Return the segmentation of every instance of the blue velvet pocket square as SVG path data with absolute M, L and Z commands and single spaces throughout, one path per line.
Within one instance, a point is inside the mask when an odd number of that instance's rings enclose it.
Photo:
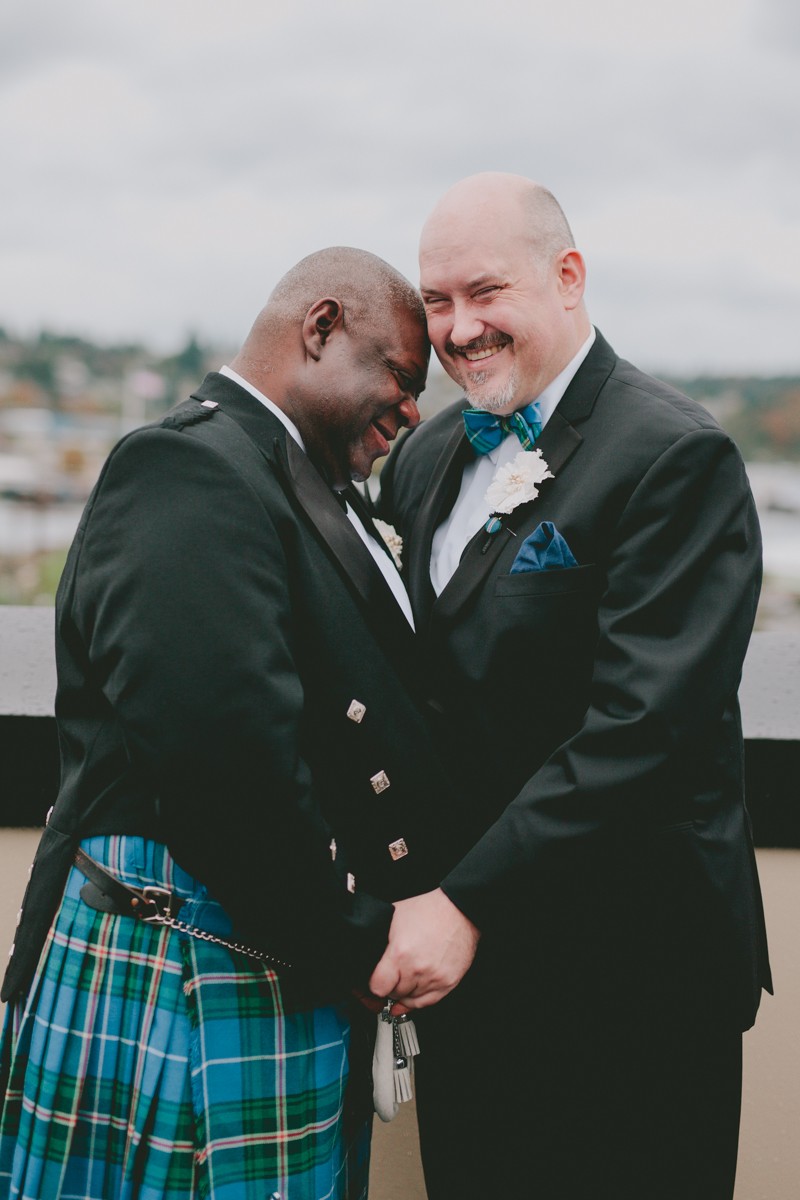
M 551 522 L 542 522 L 523 542 L 510 568 L 510 573 L 516 573 L 574 567 L 578 564 L 567 543 Z

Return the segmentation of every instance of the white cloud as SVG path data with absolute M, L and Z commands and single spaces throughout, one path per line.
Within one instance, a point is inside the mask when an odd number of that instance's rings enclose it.
M 336 5 L 255 0 L 139 0 L 136 6 L 110 6 L 101 0 L 13 2 L 0 15 L 0 151 L 6 180 L 0 235 L 0 325 L 31 330 L 42 322 L 66 330 L 174 344 L 191 328 L 209 338 L 239 339 L 278 276 L 304 253 L 332 243 L 364 245 L 416 278 L 416 232 L 442 189 L 465 174 L 484 169 L 516 170 L 547 182 L 561 199 L 590 262 L 591 306 L 613 343 L 625 339 L 644 365 L 800 369 L 796 332 L 800 319 L 798 126 L 800 23 L 790 0 L 675 0 L 665 7 L 624 0 L 501 0 L 489 10 L 474 0 L 411 0 L 391 8 L 371 0 L 342 0 Z

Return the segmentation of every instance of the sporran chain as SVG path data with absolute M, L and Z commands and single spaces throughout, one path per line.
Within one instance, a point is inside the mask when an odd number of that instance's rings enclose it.
M 237 952 L 247 957 L 283 968 L 290 968 L 291 964 L 260 950 L 222 938 L 206 930 L 202 930 L 168 914 L 158 911 L 153 915 L 141 919 L 147 923 L 167 926 L 189 936 L 212 943 Z M 144 888 L 146 898 L 153 901 L 158 909 L 158 903 L 152 893 L 158 889 Z

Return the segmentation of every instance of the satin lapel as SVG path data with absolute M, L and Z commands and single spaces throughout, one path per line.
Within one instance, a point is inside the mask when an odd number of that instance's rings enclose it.
M 363 496 L 357 487 L 351 483 L 344 491 L 345 498 L 356 513 L 365 528 L 377 542 L 381 550 L 393 561 L 391 553 L 386 543 L 375 526 L 372 515 Z
M 438 526 L 451 509 L 458 494 L 463 469 L 473 456 L 459 412 L 458 423 L 449 436 L 432 471 L 415 524 L 409 570 L 409 589 L 415 613 L 422 614 L 428 611 L 435 598 L 430 580 L 430 561 L 433 536 Z
M 413 636 L 413 632 L 380 570 L 326 484 L 306 455 L 290 436 L 285 441 L 285 457 L 287 482 L 298 502 L 331 551 L 364 602 L 372 619 L 377 619 L 394 642 L 404 643 Z
M 461 608 L 488 576 L 501 553 L 515 533 L 536 515 L 537 498 L 515 509 L 503 522 L 503 530 L 491 536 L 482 529 L 475 535 L 466 548 L 456 571 L 434 604 L 435 617 L 451 617 Z M 556 409 L 536 443 L 555 478 L 583 440 L 579 432 Z M 552 485 L 556 480 L 545 480 L 540 486 L 542 490 Z
M 344 568 L 364 600 L 368 603 L 371 598 L 374 566 L 367 551 L 327 485 L 308 458 L 292 438 L 287 437 L 285 447 L 285 459 L 290 487 L 309 519 L 322 536 Z

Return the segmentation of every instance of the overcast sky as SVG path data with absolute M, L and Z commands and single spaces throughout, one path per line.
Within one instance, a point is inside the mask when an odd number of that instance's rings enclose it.
M 420 225 L 442 191 L 464 175 L 486 169 L 519 172 L 546 183 L 561 200 L 589 266 L 589 313 L 621 354 L 655 371 L 800 372 L 800 4 L 795 0 L 407 0 L 138 0 L 3 0 L 0 17 L 0 325 L 20 335 L 46 328 L 106 340 L 145 340 L 166 351 L 179 347 L 190 331 L 211 342 L 238 344 L 278 277 L 304 254 L 330 244 L 360 245 L 385 257 L 417 282 L 416 249 Z

